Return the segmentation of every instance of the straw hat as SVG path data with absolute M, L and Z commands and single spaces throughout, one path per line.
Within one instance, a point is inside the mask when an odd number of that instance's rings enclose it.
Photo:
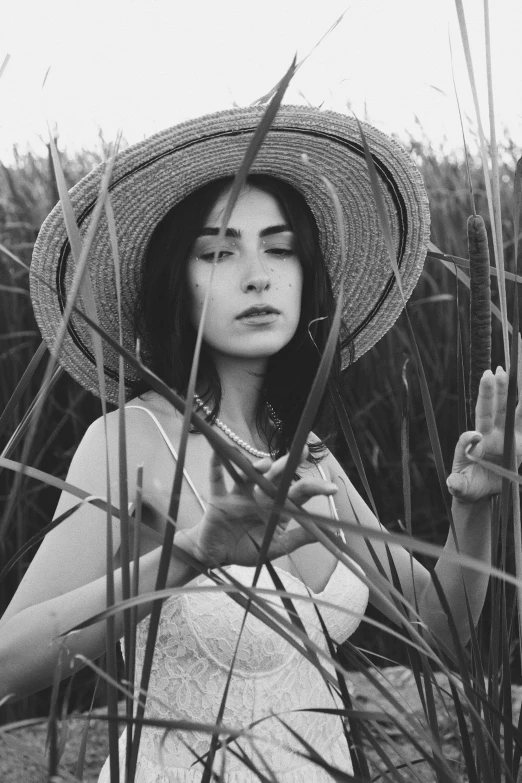
M 306 107 L 282 105 L 252 166 L 252 173 L 265 173 L 286 181 L 303 194 L 316 219 L 323 251 L 335 295 L 344 280 L 343 321 L 352 339 L 355 359 L 361 356 L 385 334 L 399 316 L 403 306 L 381 230 L 357 123 L 347 116 Z M 263 110 L 255 106 L 212 114 L 177 125 L 132 146 L 117 155 L 111 179 L 110 196 L 115 217 L 121 270 L 124 347 L 135 353 L 135 317 L 142 261 L 153 229 L 166 212 L 192 192 L 212 180 L 236 173 Z M 392 139 L 365 123 L 364 133 L 374 159 L 389 218 L 405 296 L 409 298 L 422 270 L 429 237 L 428 201 L 421 177 L 407 153 Z M 31 294 L 36 320 L 51 350 L 59 328 L 75 269 L 61 208 L 58 204 L 44 222 L 35 246 L 31 270 Z M 101 326 L 117 339 L 119 333 L 113 260 L 107 223 L 103 215 L 89 254 L 89 268 Z M 79 315 L 73 314 L 59 358 L 61 365 L 85 388 L 99 395 L 96 369 L 88 327 Z M 97 197 L 103 170 L 99 166 L 72 188 L 70 195 L 81 234 L 85 235 Z M 347 257 L 339 258 L 339 240 L 332 200 L 320 175 L 327 177 L 337 192 L 344 211 Z M 107 399 L 117 402 L 118 355 L 104 343 Z M 131 369 L 126 380 L 129 398 L 139 376 Z M 307 154 L 310 166 L 303 161 L 303 154 Z M 52 283 L 52 291 L 40 278 Z

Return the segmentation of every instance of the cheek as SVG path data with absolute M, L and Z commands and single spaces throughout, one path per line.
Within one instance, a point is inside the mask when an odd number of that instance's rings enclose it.
M 292 271 L 287 282 L 288 292 L 291 297 L 292 295 L 300 310 L 301 305 L 303 286 L 303 273 L 300 263 Z
M 303 285 L 303 271 L 300 262 L 296 261 L 295 262 L 287 261 L 283 267 L 271 269 L 274 274 L 274 279 L 276 282 L 276 286 L 286 290 L 284 292 L 295 291 L 296 295 L 300 295 Z
M 295 300 L 295 328 L 297 329 L 301 316 L 302 306 L 303 308 L 303 297 L 304 277 L 301 265 L 299 267 L 294 284 L 291 284 L 294 294 Z
M 192 322 L 196 329 L 198 325 L 205 296 L 205 290 L 201 280 L 189 267 L 187 275 L 187 281 L 186 288 L 189 300 L 189 306 Z

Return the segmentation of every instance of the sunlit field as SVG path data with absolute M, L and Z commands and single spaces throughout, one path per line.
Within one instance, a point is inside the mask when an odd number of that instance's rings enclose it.
M 405 313 L 375 347 L 344 372 L 341 388 L 329 390 L 336 402 L 330 428 L 321 434 L 334 450 L 359 491 L 374 504 L 386 529 L 431 568 L 447 535 L 449 498 L 445 485 L 457 436 L 473 424 L 470 402 L 479 366 L 511 366 L 507 426 L 512 432 L 517 391 L 518 342 L 511 339 L 511 326 L 518 335 L 518 312 L 515 299 L 516 246 L 521 183 L 516 145 L 506 136 L 498 144 L 489 199 L 480 157 L 466 157 L 462 149 L 444 156 L 424 138 L 410 138 L 408 146 L 421 171 L 429 195 L 432 221 L 431 245 L 424 271 Z M 482 619 L 467 649 L 460 646 L 451 614 L 447 618 L 456 640 L 456 654 L 428 641 L 411 608 L 400 603 L 400 585 L 395 585 L 402 624 L 386 630 L 383 618 L 370 609 L 356 634 L 339 649 L 328 636 L 329 656 L 321 656 L 292 613 L 274 616 L 264 596 L 249 588 L 232 595 L 290 638 L 300 653 L 309 656 L 341 698 L 355 777 L 329 767 L 303 739 L 302 752 L 336 780 L 517 781 L 522 750 L 518 711 L 512 712 L 511 685 L 521 681 L 517 588 L 520 523 L 517 480 L 508 451 L 503 466 L 506 478 L 501 497 L 492 501 L 494 522 L 493 575 Z M 7 606 L 50 522 L 71 457 L 89 423 L 103 413 L 99 402 L 57 369 L 50 369 L 30 307 L 27 267 L 40 224 L 58 199 L 67 197 L 55 183 L 61 171 L 69 188 L 106 157 L 107 149 L 52 160 L 51 145 L 47 158 L 16 154 L 14 163 L 0 168 L 0 468 L 0 614 Z M 136 641 L 136 617 L 131 610 L 126 615 L 124 654 L 110 646 L 104 661 L 90 662 L 69 681 L 39 694 L 0 707 L 0 742 L 26 743 L 27 754 L 42 765 L 43 780 L 89 780 L 83 760 L 92 737 L 86 717 L 91 709 L 96 738 L 109 727 L 112 781 L 133 781 L 132 773 L 117 767 L 117 737 L 126 723 L 131 727 L 128 759 L 135 758 L 144 721 L 132 664 Z M 484 219 L 490 254 L 483 267 L 491 280 L 491 308 L 487 302 L 487 319 L 491 324 L 491 352 L 470 326 L 470 276 L 477 275 L 478 253 L 468 246 L 468 218 L 475 213 Z M 209 766 L 220 742 L 235 752 L 238 736 L 255 736 L 255 727 L 235 727 L 236 734 L 217 724 L 209 733 L 209 753 L 201 764 L 202 780 L 221 779 Z M 24 730 L 27 719 L 44 719 L 49 726 L 47 755 L 31 744 Z M 313 417 L 322 386 L 328 388 L 328 350 L 304 414 L 303 433 Z M 67 714 L 82 715 L 74 721 L 76 758 L 61 767 L 61 755 L 66 744 Z M 400 664 L 411 668 L 407 686 L 418 693 L 419 712 L 412 715 L 403 696 L 406 680 L 392 668 Z M 315 524 L 339 559 L 345 556 L 342 543 L 311 517 L 304 523 Z M 212 441 L 212 431 L 203 431 L 214 446 L 245 470 L 231 446 Z M 278 93 L 268 106 L 258 144 L 268 129 Z M 151 384 L 179 408 L 179 398 L 151 379 Z M 244 762 L 258 770 L 259 780 L 271 780 L 255 757 Z M 158 617 L 153 614 L 147 644 L 154 646 Z M 140 526 L 139 509 L 131 520 L 122 513 L 122 525 Z M 379 703 L 370 707 L 364 698 L 365 682 Z M 214 573 L 216 589 L 224 589 L 225 573 Z M 166 534 L 163 546 L 167 556 L 173 543 Z M 127 550 L 122 555 L 128 569 L 133 554 Z M 161 732 L 181 728 L 173 724 L 159 727 Z M 102 618 L 111 629 L 113 611 Z M 299 453 L 303 443 L 295 442 L 291 453 Z M 492 215 L 496 224 L 497 242 L 493 242 Z M 338 337 L 332 324 L 330 348 Z M 237 176 L 247 175 L 247 160 Z M 133 598 L 132 583 L 125 598 Z

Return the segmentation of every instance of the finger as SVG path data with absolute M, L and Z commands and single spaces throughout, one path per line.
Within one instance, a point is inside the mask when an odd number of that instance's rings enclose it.
M 259 472 L 265 474 L 269 470 L 272 465 L 273 461 L 270 457 L 264 457 L 259 459 L 253 463 L 253 467 Z
M 468 479 L 463 473 L 453 473 L 449 475 L 446 482 L 449 491 L 452 496 L 459 498 L 466 496 L 468 489 Z
M 484 452 L 483 439 L 482 433 L 475 431 L 469 431 L 462 434 L 459 439 L 457 444 L 458 456 L 467 460 L 468 452 L 473 456 L 482 457 Z
M 476 429 L 485 434 L 491 432 L 494 424 L 494 417 L 496 393 L 496 386 L 495 377 L 490 370 L 486 370 L 481 378 L 478 397 L 476 406 L 475 417 Z
M 254 483 L 252 479 L 245 473 L 240 469 L 235 466 L 235 476 L 232 487 L 231 494 L 245 495 L 245 491 L 249 491 L 253 487 Z
M 270 546 L 268 554 L 270 560 L 286 554 L 290 554 L 297 549 L 307 544 L 313 543 L 316 539 L 312 534 L 307 532 L 301 525 L 288 531 L 276 542 L 273 542 Z
M 253 492 L 255 484 L 250 478 L 243 476 L 240 483 L 234 481 L 230 494 L 231 497 L 246 498 L 244 497 L 250 498 L 253 496 Z
M 220 458 L 217 452 L 213 450 L 211 455 L 210 464 L 210 489 L 212 497 L 224 497 L 227 493 L 224 475 L 224 469 Z
M 321 479 L 301 479 L 294 484 L 289 490 L 288 497 L 295 503 L 300 505 L 315 496 L 321 495 L 328 496 L 332 496 L 338 491 L 338 487 L 332 482 L 328 482 Z
M 509 376 L 501 367 L 497 367 L 495 375 L 496 389 L 496 412 L 494 425 L 499 429 L 503 429 L 505 421 L 507 403 L 508 391 Z
M 519 337 L 518 363 L 517 374 L 518 396 L 518 401 L 515 414 L 515 427 L 516 431 L 521 432 L 522 430 L 522 349 L 520 335 Z
M 270 466 L 264 475 L 269 480 L 276 483 L 281 476 L 287 464 L 289 455 L 287 454 L 272 462 Z M 301 462 L 307 459 L 309 452 L 307 445 L 304 446 L 301 456 Z

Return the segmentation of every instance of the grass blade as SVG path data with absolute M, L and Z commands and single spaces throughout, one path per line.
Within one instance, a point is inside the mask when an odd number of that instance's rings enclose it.
M 518 625 L 519 635 L 519 643 L 522 649 L 522 527 L 519 490 L 514 485 L 513 490 L 513 526 L 515 565 L 515 572 L 520 585 L 517 589 Z M 513 206 L 513 217 L 514 237 L 518 239 L 520 218 L 522 207 L 522 157 L 517 162 L 514 181 Z M 514 241 L 514 272 L 518 281 L 518 241 Z M 518 314 L 518 286 L 515 291 L 515 299 Z M 520 382 L 520 376 L 517 380 L 518 394 L 522 393 Z M 520 352 L 520 344 L 516 348 Z M 518 328 L 514 333 L 518 335 Z M 519 363 L 522 357 L 518 356 Z
M 453 264 L 440 257 L 441 263 L 465 285 L 469 290 L 470 286 L 470 278 L 459 268 L 455 268 Z M 499 321 L 501 324 L 502 317 L 499 309 L 491 301 L 491 312 Z M 508 333 L 512 334 L 512 326 L 508 321 Z
M 496 263 L 499 280 L 499 292 L 501 312 L 504 308 L 506 323 L 507 321 L 507 307 L 505 277 L 504 253 L 502 237 L 502 220 L 500 196 L 500 182 L 498 148 L 496 129 L 492 72 L 492 65 L 489 10 L 489 0 L 484 0 L 484 17 L 486 65 L 490 134 L 490 142 L 489 146 L 492 170 L 492 200 L 495 230 L 493 236 L 496 241 Z M 508 354 L 506 354 L 506 369 L 509 369 Z M 507 336 L 507 330 L 503 330 L 503 336 Z
M 468 430 L 468 413 L 463 348 L 462 333 L 460 321 L 459 287 L 457 275 L 455 278 L 455 298 L 456 306 L 455 310 L 456 336 L 456 367 L 458 407 L 458 431 L 459 435 Z
M 0 571 L 0 582 L 4 579 L 15 564 L 31 549 L 35 546 L 52 530 L 68 518 L 81 507 L 83 503 L 76 504 L 61 515 L 46 525 L 29 539 L 9 560 Z
M 462 0 L 455 0 L 456 7 L 462 41 L 475 110 L 480 144 L 480 150 L 482 161 L 490 218 L 495 250 L 499 280 L 500 305 L 504 352 L 506 369 L 509 365 L 509 347 L 507 323 L 507 305 L 505 295 L 505 288 L 503 258 L 497 255 L 500 239 L 497 235 L 497 226 L 487 158 L 487 151 L 481 118 L 470 47 L 463 5 Z
M 470 198 L 470 204 L 474 217 L 476 214 L 476 208 L 472 182 L 469 161 L 469 157 L 464 128 L 462 114 L 458 92 L 455 77 L 453 59 L 453 54 L 450 35 L 449 37 L 449 44 L 451 67 L 453 87 L 459 116 L 459 120 L 465 158 L 467 180 Z
M 231 661 L 227 674 L 227 678 L 225 684 L 216 719 L 216 725 L 220 726 L 222 723 L 227 700 L 242 637 L 248 615 L 250 611 L 250 600 L 246 605 Z M 204 770 L 201 779 L 201 783 L 209 783 L 213 775 L 213 766 L 216 753 L 220 744 L 219 737 L 215 734 L 212 738 L 208 753 L 204 765 Z M 225 765 L 225 757 L 223 754 L 223 765 Z
M 63 319 L 56 338 L 42 383 L 43 393 L 39 396 L 33 412 L 21 460 L 24 465 L 26 464 L 38 422 L 49 388 L 49 382 L 53 375 L 57 360 L 67 329 L 68 322 L 75 306 L 76 299 L 81 287 L 91 245 L 103 207 L 103 202 L 112 170 L 113 161 L 109 161 L 102 180 L 100 193 L 86 237 L 82 246 Z M 52 138 L 51 148 L 56 165 L 56 177 L 63 200 L 66 228 L 71 230 L 72 234 L 69 239 L 73 253 L 77 251 L 79 243 L 78 232 L 59 158 Z M 4 536 L 10 520 L 13 508 L 14 500 L 19 494 L 23 477 L 23 470 L 17 477 L 8 502 L 0 527 L 0 540 Z M 19 261 L 14 254 L 8 253 L 15 261 Z M 46 285 L 52 289 L 51 285 L 45 280 Z M 94 337 L 95 342 L 100 338 Z M 26 268 L 25 264 L 21 265 Z
M 323 397 L 327 384 L 330 370 L 338 344 L 344 289 L 341 280 L 336 307 L 326 344 L 312 385 L 292 442 L 285 467 L 283 471 L 274 501 L 274 506 L 269 518 L 264 538 L 261 547 L 254 577 L 253 584 L 257 583 L 261 567 L 266 560 L 268 548 L 279 519 L 280 511 L 286 500 L 291 483 L 302 458 L 303 450 L 313 426 L 318 408 Z M 327 186 L 333 203 L 336 217 L 337 231 L 340 241 L 340 252 L 344 261 L 345 255 L 343 213 L 337 193 L 326 177 L 321 176 Z
M 31 425 L 33 418 L 37 415 L 40 408 L 46 398 L 50 393 L 63 372 L 62 367 L 57 367 L 54 371 L 48 382 L 43 384 L 7 443 L 2 452 L 2 457 L 8 457 L 16 448 Z M 7 510 L 5 516 L 9 517 Z
M 295 74 L 312 54 L 334 29 L 335 29 L 345 16 L 346 12 L 345 10 L 323 35 L 306 55 L 295 65 L 294 74 Z M 250 105 L 254 106 L 262 106 L 267 104 L 273 97 L 281 87 L 281 79 L 275 86 L 264 95 L 256 100 Z
M 8 52 L 5 56 L 3 61 L 0 67 L 0 78 L 1 78 L 8 64 L 11 55 Z
M 348 414 L 345 407 L 339 390 L 335 384 L 329 381 L 329 391 L 334 404 L 336 415 L 346 442 L 371 506 L 377 520 L 379 516 L 376 506 L 369 484 L 366 473 Z
M 397 263 L 389 221 L 374 161 L 362 127 L 357 118 L 366 160 L 373 195 L 379 218 L 381 229 L 397 284 L 404 304 L 404 312 L 420 385 L 421 393 L 430 440 L 432 447 L 437 474 L 446 511 L 455 541 L 458 546 L 449 503 L 449 495 L 446 483 L 446 473 L 431 398 L 420 353 L 406 305 L 399 269 Z
M 410 461 L 410 400 L 409 385 L 407 375 L 407 371 L 408 359 L 406 359 L 403 366 L 402 376 L 403 384 L 403 401 L 401 421 L 401 453 L 403 484 L 403 494 L 406 530 L 411 537 L 412 533 L 411 486 Z
M 121 538 L 120 547 L 122 582 L 122 598 L 131 597 L 130 570 L 129 522 L 128 508 L 129 510 L 125 413 L 126 394 L 125 383 L 125 367 L 123 357 L 120 353 L 119 357 L 118 390 L 118 465 L 119 487 L 120 527 Z M 122 317 L 120 267 L 120 259 L 115 220 L 109 193 L 108 191 L 105 202 L 105 210 L 112 254 L 116 292 L 120 344 L 123 345 Z M 135 650 L 131 649 L 136 636 L 136 626 L 132 627 L 132 613 L 129 609 L 123 613 L 124 638 L 124 660 L 125 678 L 127 682 L 131 682 L 130 663 L 135 659 Z M 132 750 L 132 724 L 128 724 L 127 729 L 126 764 L 126 771 L 130 770 Z M 133 702 L 129 696 L 126 700 L 126 712 L 128 718 L 133 716 Z
M 10 419 L 28 386 L 45 353 L 47 348 L 43 339 L 27 367 L 9 400 L 0 417 L 0 437 L 1 437 Z
M 491 778 L 485 750 L 487 743 L 483 741 L 484 726 L 473 707 L 474 695 L 465 653 L 463 646 L 459 643 L 458 630 L 452 614 L 444 591 L 436 574 L 433 573 L 433 582 L 442 607 L 446 615 L 453 640 L 453 647 L 456 653 L 459 671 L 465 694 L 470 694 L 467 699 L 470 710 L 470 715 L 477 743 L 477 752 L 483 776 L 484 783 L 494 783 L 495 778 Z M 468 612 L 468 621 L 471 628 L 472 622 L 467 592 L 465 592 L 466 601 Z M 500 760 L 500 752 L 497 744 L 497 756 Z
M 349 731 L 348 731 L 344 720 L 341 721 L 344 735 L 346 740 L 355 775 L 365 780 L 370 781 L 371 777 L 367 761 L 364 752 L 360 727 L 360 723 L 364 718 L 358 718 L 353 710 L 352 714 L 347 715 L 349 726 Z M 321 626 L 322 632 L 327 644 L 329 654 L 333 660 L 340 663 L 338 651 L 329 633 L 318 606 L 314 605 L 315 611 Z M 352 711 L 352 701 L 347 687 L 345 678 L 338 669 L 336 671 L 337 681 L 343 704 L 348 712 Z
M 178 455 L 169 508 L 169 516 L 173 521 L 177 519 L 190 421 L 192 417 L 194 396 L 205 320 L 212 284 L 212 279 L 219 252 L 218 248 L 224 237 L 229 220 L 238 197 L 245 183 L 251 167 L 278 110 L 287 87 L 295 71 L 295 59 L 281 82 L 277 91 L 262 117 L 247 148 L 240 166 L 231 186 L 222 218 L 216 245 L 216 251 L 200 320 L 187 392 L 187 403 L 183 411 L 183 421 L 178 449 Z M 146 694 L 149 681 L 162 606 L 161 602 L 155 602 L 152 610 L 143 663 L 141 689 Z M 168 525 L 166 530 L 157 577 L 157 588 L 162 589 L 166 582 L 175 530 L 174 526 Z M 134 781 L 141 731 L 138 724 L 134 737 L 130 771 L 130 782 Z M 145 706 L 145 700 L 138 705 L 137 716 L 143 717 Z
M 366 137 L 361 124 L 357 117 L 356 118 L 365 155 L 366 162 L 370 179 L 372 192 L 379 219 L 382 233 L 387 249 L 389 258 L 395 277 L 396 282 L 403 302 L 403 306 L 406 307 L 406 302 L 399 270 L 397 263 L 389 220 L 381 188 L 372 154 L 369 148 Z
M 115 156 L 110 157 L 103 175 L 99 195 L 87 233 L 86 240 L 82 241 L 66 185 L 63 171 L 54 140 L 50 132 L 50 147 L 63 214 L 75 266 L 75 273 L 64 315 L 62 329 L 59 333 L 54 348 L 54 356 L 57 357 L 65 334 L 65 328 L 76 301 L 77 294 L 81 293 L 86 313 L 94 323 L 99 324 L 93 287 L 88 269 L 88 254 L 103 208 L 110 213 L 110 207 L 105 207 Z M 91 329 L 91 339 L 97 372 L 105 431 L 105 447 L 107 498 L 108 506 L 111 506 L 111 484 L 106 415 L 105 381 L 102 338 L 99 333 Z M 108 606 L 115 602 L 113 567 L 114 549 L 111 513 L 107 509 L 106 526 L 106 598 Z M 110 723 L 109 728 L 109 749 L 111 781 L 119 783 L 119 759 L 117 725 Z M 115 680 L 117 671 L 115 650 L 116 643 L 114 619 L 108 617 L 106 633 L 107 642 L 106 657 L 108 672 Z M 108 683 L 107 692 L 109 714 L 118 715 L 117 693 L 112 685 Z
M 281 476 L 280 481 L 274 501 L 274 505 L 268 521 L 264 538 L 261 546 L 253 584 L 256 584 L 262 566 L 265 561 L 271 539 L 280 517 L 281 510 L 286 500 L 290 484 L 301 461 L 303 450 L 314 422 L 317 410 L 327 385 L 328 375 L 334 356 L 340 327 L 343 296 L 343 288 L 341 284 L 335 313 L 326 346 L 294 437 L 284 470 Z
M 75 775 L 79 781 L 83 781 L 88 737 L 91 720 L 100 679 L 97 675 L 89 709 L 86 715 L 86 720 L 84 729 L 82 730 L 81 739 L 75 771 Z
M 449 254 L 443 253 L 434 249 L 437 247 L 430 242 L 429 249 L 426 258 L 429 259 L 433 259 L 451 261 L 458 266 L 469 270 L 470 266 L 469 259 Z M 512 273 L 505 271 L 505 279 L 514 282 L 518 282 L 518 284 L 522 284 L 520 277 Z M 489 266 L 489 275 L 495 277 L 499 276 L 498 275 L 497 269 L 493 266 Z
M 463 753 L 466 765 L 466 769 L 469 779 L 469 783 L 480 783 L 474 758 L 472 745 L 470 736 L 464 715 L 458 691 L 454 684 L 450 681 L 450 686 L 452 693 L 454 706 L 457 718 L 460 734 L 460 739 Z

